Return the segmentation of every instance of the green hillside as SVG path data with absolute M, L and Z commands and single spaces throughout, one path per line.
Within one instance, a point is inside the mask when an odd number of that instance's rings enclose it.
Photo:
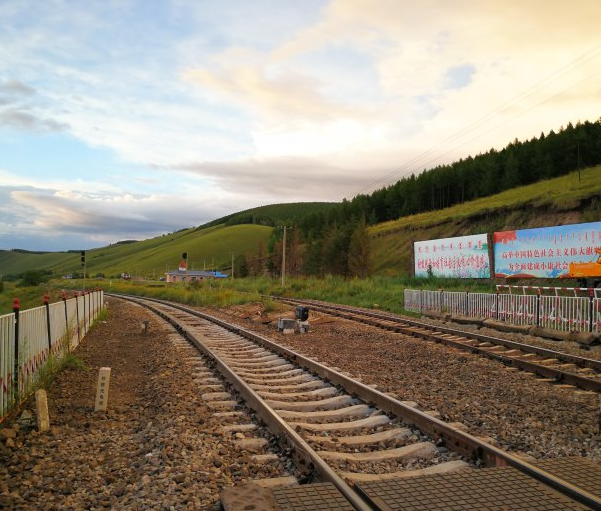
M 300 202 L 296 203 L 287 203 L 268 205 L 250 209 L 232 214 L 218 219 L 198 227 L 199 230 L 209 227 L 222 224 L 228 225 L 249 224 L 257 224 L 274 226 L 287 224 L 289 225 L 296 224 L 310 214 L 326 213 L 336 207 L 339 203 L 323 202 Z
M 491 196 L 456 205 L 445 209 L 412 215 L 370 227 L 374 272 L 381 275 L 394 275 L 411 273 L 412 242 L 416 241 L 523 228 L 543 227 L 601 220 L 601 165 L 580 171 L 580 180 L 577 172 L 560 177 L 513 189 Z
M 225 226 L 221 225 L 201 230 L 189 229 L 139 242 L 124 242 L 97 249 L 87 251 L 87 271 L 90 276 L 99 273 L 111 276 L 126 272 L 135 275 L 158 276 L 169 270 L 176 269 L 181 258 L 182 252 L 188 252 L 189 267 L 195 269 L 227 267 L 231 259 L 232 252 L 236 256 L 251 251 L 255 251 L 261 241 L 265 246 L 272 231 L 271 227 L 256 225 L 245 225 Z M 79 252 L 61 253 L 26 253 L 10 251 L 0 251 L 0 272 L 5 275 L 18 274 L 31 269 L 52 270 L 54 274 L 59 275 L 81 271 L 80 257 Z
M 373 271 L 377 275 L 398 275 L 411 273 L 411 254 L 413 241 L 441 238 L 519 228 L 539 227 L 601 220 L 601 166 L 581 170 L 580 177 L 575 173 L 521 187 L 440 210 L 417 214 L 369 227 L 372 244 Z M 277 224 L 293 217 L 302 223 L 328 210 L 333 203 L 301 203 L 296 204 L 280 204 L 258 208 L 220 219 L 223 223 L 188 229 L 142 241 L 122 242 L 87 252 L 87 269 L 90 277 L 100 273 L 110 277 L 125 272 L 157 278 L 169 270 L 177 268 L 182 252 L 188 252 L 189 269 L 217 269 L 230 267 L 232 253 L 237 256 L 256 251 L 261 241 L 266 247 L 273 229 L 258 222 L 259 217 Z M 79 252 L 35 253 L 20 251 L 0 251 L 0 273 L 4 275 L 17 275 L 30 269 L 51 270 L 56 276 L 81 271 Z M 245 219 L 253 223 L 237 224 Z
M 139 275 L 156 276 L 177 267 L 182 252 L 188 252 L 190 269 L 221 268 L 230 266 L 232 253 L 236 256 L 256 251 L 261 240 L 266 245 L 272 230 L 271 226 L 296 223 L 309 215 L 325 212 L 335 207 L 337 203 L 309 202 L 293 203 L 268 205 L 247 210 L 223 217 L 198 227 L 183 230 L 143 241 L 121 242 L 97 249 L 87 251 L 87 271 L 91 276 L 101 272 L 108 276 L 126 272 Z M 27 270 L 50 270 L 56 275 L 81 272 L 79 251 L 41 253 L 37 252 L 0 250 L 0 275 L 18 275 Z

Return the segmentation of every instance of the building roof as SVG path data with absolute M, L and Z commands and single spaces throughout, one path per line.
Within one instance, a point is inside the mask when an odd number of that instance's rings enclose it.
M 175 276 L 199 277 L 214 278 L 225 278 L 229 276 L 229 275 L 221 273 L 217 271 L 212 271 L 192 270 L 182 271 L 178 269 L 173 271 L 167 272 L 166 275 Z

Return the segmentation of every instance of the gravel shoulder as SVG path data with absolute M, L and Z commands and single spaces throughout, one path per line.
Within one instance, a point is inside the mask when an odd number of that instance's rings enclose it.
M 141 307 L 109 298 L 109 320 L 99 324 L 88 334 L 75 353 L 87 365 L 85 370 L 68 369 L 61 373 L 49 389 L 48 396 L 51 431 L 39 434 L 26 417 L 7 425 L 16 433 L 16 438 L 0 443 L 0 508 L 23 510 L 111 509 L 118 510 L 177 509 L 218 509 L 219 492 L 225 486 L 242 483 L 256 477 L 275 477 L 288 474 L 281 463 L 266 465 L 254 463 L 248 453 L 235 445 L 235 436 L 221 432 L 222 419 L 214 416 L 200 396 L 198 385 L 192 382 L 193 366 L 169 338 L 174 332 Z M 93 411 L 99 367 L 111 367 L 108 413 Z M 141 320 L 150 320 L 148 334 L 141 332 Z M 245 414 L 242 422 L 251 422 L 253 418 Z

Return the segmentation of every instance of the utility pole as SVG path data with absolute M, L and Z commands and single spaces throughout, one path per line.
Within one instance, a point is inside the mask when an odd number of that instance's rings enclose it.
M 231 262 L 232 260 L 231 267 L 231 273 L 232 281 L 234 278 L 234 254 L 232 251 L 231 258 Z
M 577 143 L 577 163 L 578 173 L 579 183 L 581 180 L 580 159 L 580 153 L 579 140 Z
M 285 274 L 286 252 L 286 232 L 287 226 L 283 225 L 283 235 L 282 266 L 281 283 L 281 287 L 284 288 L 285 284 Z

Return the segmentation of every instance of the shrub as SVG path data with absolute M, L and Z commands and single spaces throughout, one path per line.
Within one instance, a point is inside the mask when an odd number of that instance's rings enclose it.
M 21 280 L 18 285 L 20 287 L 38 286 L 39 284 L 44 283 L 46 279 L 42 271 L 36 270 L 25 271 L 21 276 Z

